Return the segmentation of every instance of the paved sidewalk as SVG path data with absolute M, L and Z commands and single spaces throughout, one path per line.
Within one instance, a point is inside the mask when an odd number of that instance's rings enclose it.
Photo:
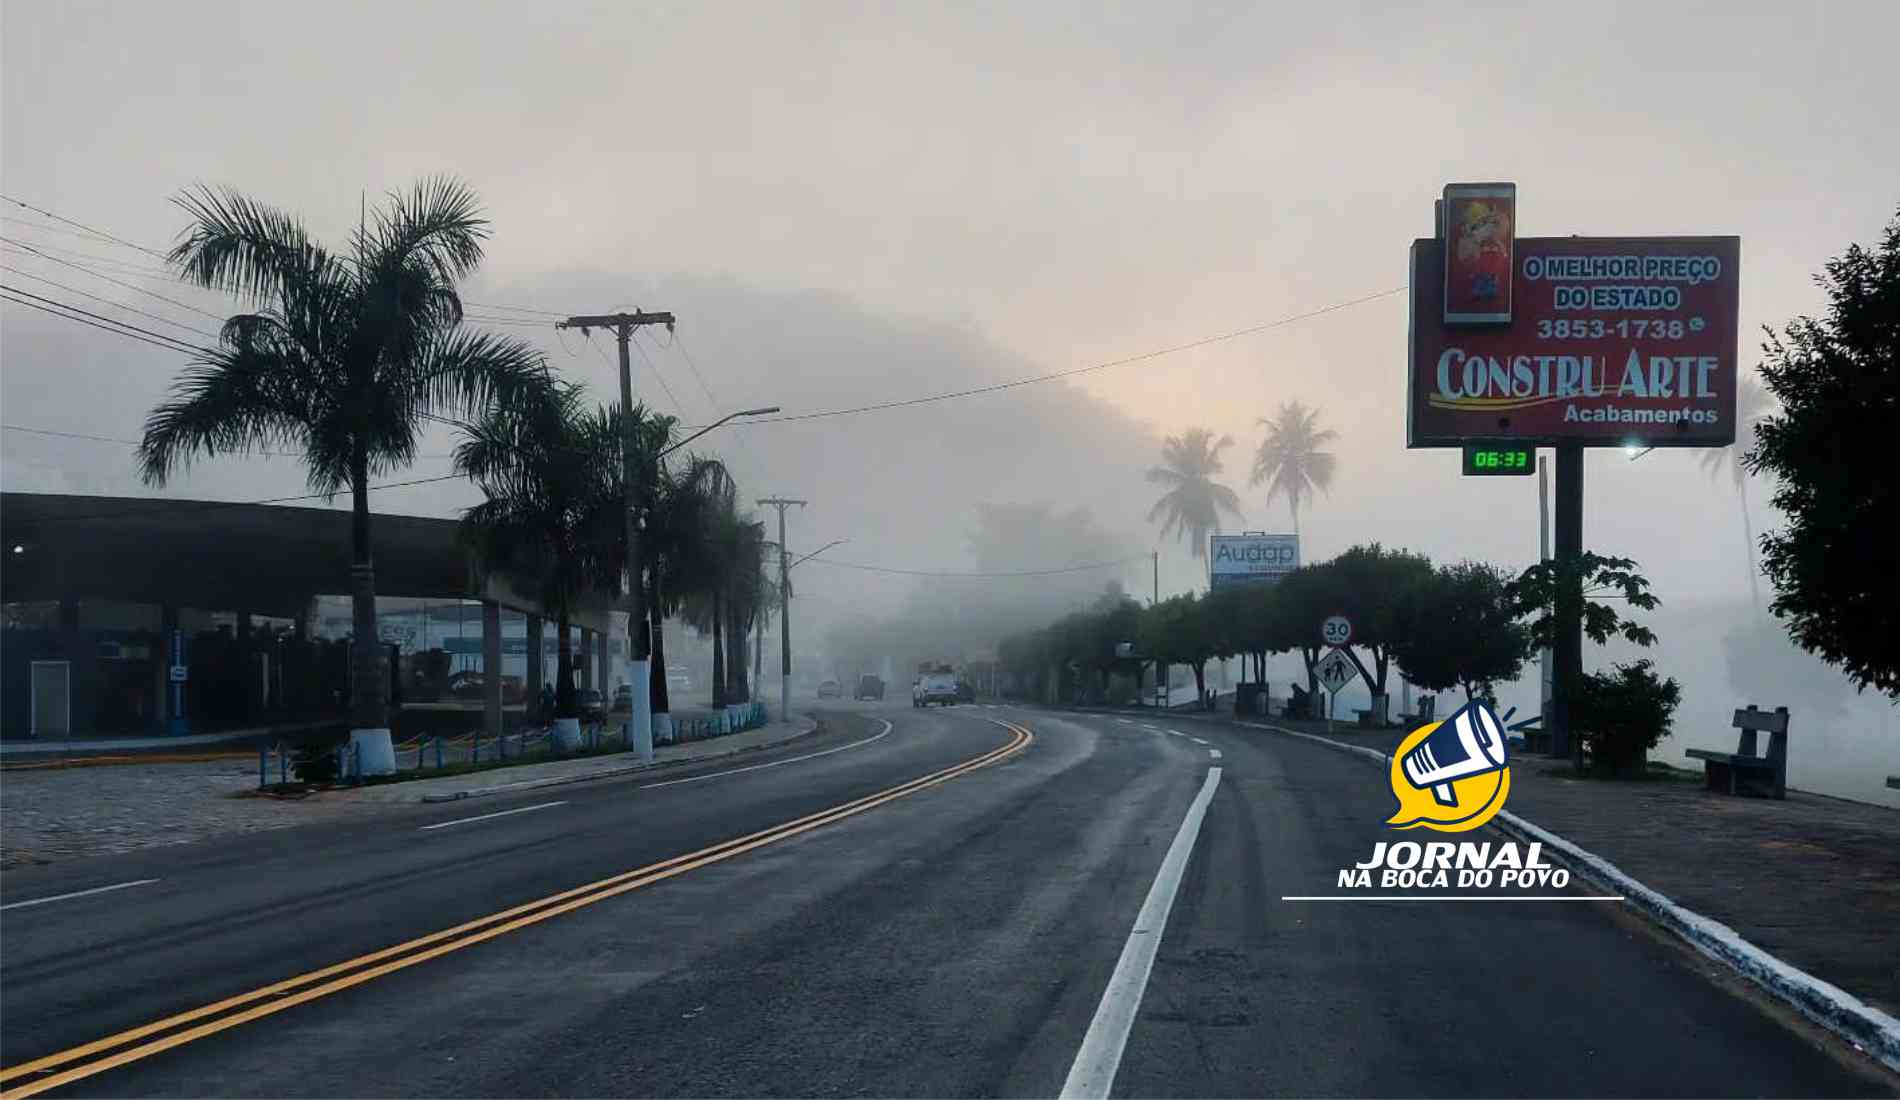
M 1521 754 L 1514 761 L 1508 810 L 1603 858 L 1684 907 L 1725 924 L 1757 946 L 1893 1015 L 1900 1015 L 1900 810 L 1791 790 L 1784 801 L 1735 797 L 1706 791 L 1699 774 L 1632 782 L 1578 778 L 1563 761 Z M 1400 730 L 1373 731 L 1337 726 L 1331 739 L 1390 753 L 1405 734 Z M 1249 719 L 1324 736 L 1325 722 Z M 1227 716 L 1211 720 L 1266 735 Z
M 545 785 L 584 781 L 773 747 L 814 732 L 818 724 L 808 717 L 793 723 L 777 722 L 750 731 L 677 744 L 656 746 L 654 764 L 642 766 L 624 752 L 500 768 L 489 771 L 327 791 L 317 797 L 329 804 L 367 803 L 408 803 L 482 797 Z

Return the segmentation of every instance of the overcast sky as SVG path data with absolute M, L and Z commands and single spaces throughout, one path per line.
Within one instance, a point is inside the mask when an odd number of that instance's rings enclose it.
M 145 245 L 163 247 L 183 224 L 167 198 L 195 181 L 232 185 L 294 211 L 334 241 L 356 220 L 360 197 L 448 171 L 476 187 L 496 223 L 487 265 L 467 296 L 490 305 L 587 313 L 632 304 L 676 310 L 703 387 L 678 350 L 649 349 L 672 398 L 642 372 L 641 395 L 698 423 L 711 409 L 770 402 L 798 412 L 937 392 L 1134 355 L 1403 287 L 1409 240 L 1429 231 L 1433 197 L 1451 179 L 1516 180 L 1521 234 L 1736 234 L 1742 237 L 1742 345 L 1819 303 L 1810 276 L 1851 241 L 1871 241 L 1900 201 L 1899 8 L 1889 3 L 1316 5 L 1211 3 L 970 5 L 81 3 L 8 0 L 0 10 L 0 178 L 6 194 Z M 1259 418 L 1289 398 L 1316 404 L 1341 436 L 1338 481 L 1303 518 L 1309 559 L 1370 539 L 1520 566 L 1536 556 L 1535 482 L 1459 478 L 1456 453 L 1403 449 L 1406 300 L 1396 293 L 1307 321 L 1058 384 L 886 414 L 736 430 L 718 445 L 752 490 L 811 497 L 794 545 L 850 538 L 837 557 L 903 567 L 958 568 L 975 500 L 1083 502 L 1141 553 L 1155 544 L 1141 472 L 1166 435 L 1199 425 L 1235 435 L 1228 468 L 1252 528 L 1286 529 L 1286 510 L 1245 485 Z M 1746 599 L 1739 508 L 1725 481 L 1712 486 L 1690 453 L 1590 454 L 1586 543 L 1641 560 L 1667 600 Z M 7 305 L 0 396 L 7 424 L 130 438 L 177 366 L 168 354 Z M 134 492 L 122 446 L 4 433 L 6 488 Z M 139 277 L 150 256 L 48 230 L 46 219 L 8 205 L 7 237 L 134 266 L 104 269 L 217 313 L 229 304 Z M 236 499 L 300 491 L 294 460 L 207 464 L 167 493 Z M 610 345 L 519 326 L 558 366 L 611 392 Z M 833 571 L 808 581 L 814 601 L 894 600 L 908 582 Z M 124 301 L 133 294 L 10 247 L 6 265 Z M 384 494 L 377 508 L 448 516 L 469 492 L 434 487 Z M 1182 545 L 1163 545 L 1164 587 L 1180 590 L 1203 574 Z M 216 323 L 145 297 L 139 305 L 191 325 Z M 78 302 L 74 295 L 3 272 L 9 283 Z M 1765 486 L 1754 487 L 1757 525 L 1771 523 Z

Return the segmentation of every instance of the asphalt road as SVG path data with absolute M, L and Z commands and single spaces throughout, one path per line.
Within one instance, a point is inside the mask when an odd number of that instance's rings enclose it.
M 1102 1054 L 1100 1014 L 1122 957 L 1153 945 L 1151 969 L 1119 1001 L 1134 1017 L 1111 1063 L 1114 1095 L 1893 1095 L 1896 1082 L 1708 974 L 1706 965 L 1606 902 L 1286 902 L 1283 897 L 1335 894 L 1335 876 L 1381 841 L 1389 797 L 1375 768 L 1302 741 L 1198 723 L 1151 726 L 1113 716 L 967 706 L 944 710 L 829 702 L 826 731 L 782 749 L 687 769 L 386 814 L 356 826 L 301 828 L 8 873 L 0 908 L 0 1088 L 58 1095 L 471 1096 L 612 1095 L 1057 1095 L 1085 1049 Z M 1212 789 L 1160 938 L 1137 920 L 1190 810 Z M 18 903 L 150 878 L 147 884 L 29 906 Z

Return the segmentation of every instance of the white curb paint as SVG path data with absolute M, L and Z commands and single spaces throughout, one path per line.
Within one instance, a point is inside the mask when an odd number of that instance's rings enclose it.
M 143 879 L 30 900 L 0 905 L 0 911 L 31 907 L 71 899 L 106 893 L 139 886 L 156 883 L 160 879 Z
M 1216 760 L 1221 760 L 1223 756 L 1222 750 L 1210 748 L 1208 751 L 1211 759 Z
M 1211 766 L 1202 787 L 1183 820 L 1141 908 L 1060 1094 L 1064 1100 L 1101 1100 L 1109 1095 L 1128 1037 L 1140 1005 L 1179 886 L 1223 769 Z
M 545 809 L 567 804 L 566 800 L 560 800 L 481 815 L 473 817 L 448 821 L 420 827 L 419 831 L 429 831 L 453 826 L 498 818 Z
M 1729 926 L 1685 908 L 1595 854 L 1504 809 L 1494 819 L 1504 831 L 1526 841 L 1536 841 L 1565 858 L 1579 874 L 1624 895 L 1627 901 L 1706 955 L 1726 965 L 1815 1022 L 1860 1047 L 1892 1071 L 1900 1072 L 1900 1020 L 1846 992 L 1793 966 L 1744 939 Z M 1307 740 L 1389 765 L 1390 756 L 1377 750 L 1261 723 L 1239 724 Z

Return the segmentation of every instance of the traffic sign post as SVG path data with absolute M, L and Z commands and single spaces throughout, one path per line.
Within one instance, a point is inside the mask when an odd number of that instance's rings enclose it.
M 1357 677 L 1358 673 L 1350 658 L 1341 649 L 1335 648 L 1326 653 L 1315 666 L 1315 675 L 1318 682 L 1330 695 L 1327 709 L 1328 733 L 1333 732 L 1333 715 L 1337 695 Z

